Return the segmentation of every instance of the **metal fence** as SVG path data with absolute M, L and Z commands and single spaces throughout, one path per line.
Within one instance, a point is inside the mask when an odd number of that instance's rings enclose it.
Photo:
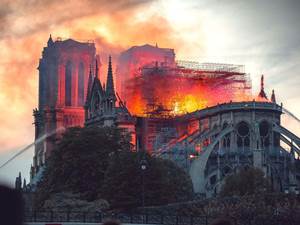
M 134 224 L 140 224 L 183 225 L 208 225 L 217 218 L 203 215 L 199 216 L 166 215 L 142 214 L 120 213 L 87 212 L 63 211 L 31 211 L 25 213 L 25 222 L 70 222 L 93 223 L 100 223 L 108 219 L 118 219 L 121 223 Z M 276 216 L 266 216 L 262 218 L 230 218 L 232 225 L 299 225 L 300 223 L 299 219 L 295 218 L 284 218 Z
M 100 223 L 108 219 L 118 219 L 121 223 L 138 224 L 164 224 L 188 225 L 208 225 L 209 220 L 208 217 L 204 216 L 190 217 L 192 216 L 167 215 L 141 214 L 121 213 L 113 213 L 91 212 L 82 212 L 66 211 L 62 212 L 54 211 L 31 211 L 25 213 L 25 222 L 73 222 Z

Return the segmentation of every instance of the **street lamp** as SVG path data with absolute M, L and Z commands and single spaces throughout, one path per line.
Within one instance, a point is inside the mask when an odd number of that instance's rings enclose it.
M 143 224 L 144 222 L 144 214 L 145 198 L 145 194 L 144 179 L 144 172 L 147 170 L 148 164 L 145 158 L 143 158 L 140 162 L 140 167 L 142 174 L 142 202 L 143 218 Z
M 141 170 L 144 171 L 147 169 L 147 162 L 144 158 L 143 161 L 142 159 L 140 163 L 141 165 Z
M 144 207 L 145 196 L 143 195 L 145 195 L 144 191 L 145 193 L 144 188 L 144 173 L 147 169 L 147 161 L 144 159 L 143 158 L 140 162 L 140 168 L 142 172 L 142 207 Z

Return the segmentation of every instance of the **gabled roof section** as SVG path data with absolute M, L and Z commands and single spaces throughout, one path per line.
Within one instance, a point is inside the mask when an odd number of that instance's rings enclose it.
M 94 77 L 94 78 L 91 90 L 88 96 L 87 103 L 86 105 L 89 106 L 91 102 L 92 98 L 92 97 L 95 92 L 101 94 L 99 95 L 104 96 L 104 92 L 101 84 L 100 81 L 97 77 Z

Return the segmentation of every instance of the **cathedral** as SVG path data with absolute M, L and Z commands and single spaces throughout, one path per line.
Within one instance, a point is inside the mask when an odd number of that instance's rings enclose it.
M 123 102 L 117 98 L 114 86 L 111 57 L 109 57 L 109 61 L 106 85 L 100 83 L 100 74 L 99 70 L 101 65 L 99 57 L 96 53 L 95 43 L 89 42 L 82 43 L 71 39 L 63 40 L 58 38 L 55 42 L 50 35 L 47 45 L 43 50 L 38 68 L 39 74 L 39 107 L 33 111 L 35 130 L 35 153 L 31 170 L 31 181 L 34 178 L 38 179 L 40 170 L 51 153 L 56 140 L 60 138 L 63 131 L 69 127 L 89 125 L 112 126 L 117 125 L 118 127 L 127 129 L 131 133 L 132 139 L 132 143 L 135 143 L 135 129 L 133 129 L 135 122 Z
M 150 113 L 142 115 L 136 115 L 129 110 L 125 101 L 118 94 L 115 89 L 111 57 L 109 57 L 105 84 L 101 84 L 99 70 L 101 63 L 96 51 L 95 44 L 91 42 L 80 42 L 70 39 L 53 41 L 51 35 L 39 61 L 39 106 L 34 111 L 35 137 L 35 153 L 31 170 L 31 179 L 30 184 L 34 185 L 42 175 L 44 165 L 54 146 L 66 128 L 76 126 L 116 126 L 129 133 L 134 150 L 144 150 L 153 156 L 172 160 L 187 171 L 191 177 L 195 193 L 210 197 L 217 195 L 220 191 L 226 177 L 242 168 L 254 166 L 261 169 L 270 181 L 274 191 L 299 193 L 300 181 L 300 138 L 281 125 L 281 117 L 285 110 L 281 105 L 276 104 L 274 89 L 269 100 L 264 89 L 264 76 L 261 77 L 261 87 L 258 96 L 252 100 L 246 99 L 215 104 L 192 112 L 170 116 L 170 111 L 157 107 Z M 149 64 L 143 69 L 154 72 L 163 71 L 158 74 L 144 73 L 136 81 L 150 80 L 149 85 L 156 85 L 154 78 L 163 77 L 168 81 L 174 82 L 178 79 L 193 80 L 197 77 L 207 81 L 208 77 L 213 77 L 214 85 L 217 78 L 222 81 L 221 85 L 228 85 L 222 77 L 240 77 L 237 83 L 242 83 L 245 90 L 250 90 L 244 72 L 237 71 L 236 66 L 229 64 L 219 64 L 194 65 L 193 69 L 182 66 L 177 67 L 174 51 L 147 45 L 133 48 L 135 57 L 154 50 L 163 62 L 154 61 L 154 67 L 149 68 Z M 130 65 L 137 61 L 126 52 L 121 60 Z M 180 72 L 180 75 L 174 74 L 167 76 L 170 71 Z M 19 177 L 16 184 L 21 188 L 21 178 Z M 150 92 L 145 91 L 146 95 L 153 92 L 150 86 Z M 118 71 L 127 71 L 123 68 Z M 241 95 L 245 92 L 237 92 Z M 229 86 L 234 90 L 234 86 Z

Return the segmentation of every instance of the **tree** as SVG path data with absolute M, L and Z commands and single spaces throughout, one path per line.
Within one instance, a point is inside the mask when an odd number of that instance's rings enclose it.
M 103 184 L 104 175 L 109 163 L 109 157 L 111 153 L 122 151 L 130 151 L 130 144 L 129 137 L 124 134 L 119 128 L 111 128 L 87 127 L 83 128 L 77 127 L 73 128 L 70 128 L 66 131 L 46 162 L 45 170 L 41 181 L 37 187 L 37 195 L 36 202 L 38 207 L 41 207 L 46 199 L 52 194 L 64 192 L 68 192 L 76 194 L 80 194 L 81 198 L 85 200 L 94 200 L 99 197 L 99 193 Z
M 264 173 L 260 169 L 252 167 L 248 168 L 245 168 L 241 169 L 235 174 L 230 175 L 225 179 L 225 183 L 222 188 L 220 195 L 225 197 L 226 196 L 235 196 L 233 195 L 241 196 L 260 193 L 265 192 L 268 188 L 269 190 L 269 185 L 268 180 L 264 177 Z
M 192 195 L 192 182 L 188 175 L 172 161 L 151 157 L 146 154 L 136 153 L 131 151 L 131 145 L 128 136 L 118 128 L 106 128 L 91 127 L 81 128 L 77 127 L 68 129 L 60 140 L 47 161 L 44 173 L 42 179 L 37 187 L 35 205 L 36 208 L 46 207 L 48 205 L 52 205 L 56 202 L 57 196 L 65 196 L 65 192 L 73 198 L 69 202 L 76 202 L 73 204 L 82 205 L 81 201 L 77 202 L 76 198 L 80 200 L 94 201 L 100 199 L 104 199 L 111 203 L 113 207 L 132 207 L 141 205 L 142 187 L 145 187 L 145 205 L 158 205 L 172 202 L 188 200 Z M 140 161 L 144 156 L 148 163 L 148 169 L 144 171 L 144 185 L 142 185 L 142 173 L 140 167 Z
M 190 200 L 193 194 L 191 179 L 184 170 L 179 167 L 172 161 L 149 156 L 148 154 L 132 152 L 122 152 L 113 155 L 105 175 L 104 184 L 102 190 L 102 197 L 108 200 L 112 207 L 117 208 L 128 208 L 142 205 L 143 180 L 144 182 L 144 195 L 145 205 L 160 205 L 169 203 Z M 141 160 L 143 159 L 147 160 L 147 169 L 144 171 L 141 170 Z

